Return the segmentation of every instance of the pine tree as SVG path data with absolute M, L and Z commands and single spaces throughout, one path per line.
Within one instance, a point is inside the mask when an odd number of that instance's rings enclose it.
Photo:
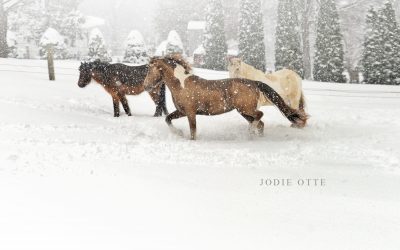
M 206 53 L 205 56 L 205 63 L 204 67 L 209 69 L 216 70 L 225 70 L 227 66 L 226 59 L 227 51 L 227 47 L 225 35 L 223 9 L 222 5 L 221 0 L 209 0 L 208 4 L 206 8 L 206 28 L 205 32 L 203 45 Z
M 383 54 L 381 50 L 381 37 L 379 26 L 378 13 L 372 6 L 368 11 L 366 19 L 366 32 L 364 42 L 363 44 L 364 48 L 361 61 L 362 65 L 362 70 L 363 74 L 364 82 L 370 84 L 376 84 L 380 82 L 380 75 L 381 68 L 380 64 L 381 58 Z
M 96 28 L 92 30 L 92 31 L 89 38 L 89 47 L 88 58 L 90 61 L 99 60 L 108 62 L 112 61 L 108 51 L 107 51 L 103 35 L 99 29 Z
M 334 82 L 343 83 L 347 81 L 343 74 L 344 70 L 344 59 L 343 38 L 340 27 L 338 11 L 334 0 L 321 0 L 317 23 L 317 29 L 316 48 L 314 62 L 314 68 L 313 72 L 314 80 L 326 82 Z
M 382 46 L 381 51 L 383 52 L 381 64 L 381 70 L 382 78 L 380 84 L 387 84 L 389 85 L 400 84 L 400 71 L 399 67 L 400 63 L 400 31 L 396 19 L 395 11 L 391 2 L 387 0 L 382 8 L 378 13 L 378 21 L 381 25 L 380 29 L 381 31 Z
M 387 84 L 391 85 L 396 84 L 400 84 L 400 70 L 398 66 L 400 63 L 400 31 L 395 18 L 395 13 L 392 5 L 390 2 L 386 2 L 382 8 L 377 11 L 372 8 L 368 11 L 366 22 L 367 28 L 364 43 L 364 47 L 362 61 L 364 82 L 368 84 Z
M 304 75 L 303 58 L 301 42 L 300 26 L 299 21 L 298 13 L 296 5 L 290 0 L 279 0 L 278 9 L 278 22 L 276 30 L 275 57 L 275 66 L 276 70 L 287 68 L 296 71 L 302 78 Z
M 261 4 L 261 0 L 241 0 L 240 6 L 239 29 L 239 54 L 244 62 L 251 65 L 260 70 L 265 71 L 266 68 L 265 63 L 265 53 L 264 34 L 264 30 Z
M 146 64 L 149 62 L 149 55 L 148 55 L 146 46 L 142 35 L 139 31 L 135 30 L 132 30 L 128 36 L 126 43 L 126 48 L 124 57 L 123 61 L 125 62 L 132 63 L 137 65 L 141 65 Z

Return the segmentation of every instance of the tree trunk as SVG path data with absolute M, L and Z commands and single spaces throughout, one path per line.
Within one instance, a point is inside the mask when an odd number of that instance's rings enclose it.
M 0 58 L 6 58 L 8 55 L 7 35 L 8 24 L 7 23 L 7 16 L 6 12 L 4 8 L 3 0 L 0 0 Z
M 304 0 L 306 1 L 302 1 L 302 15 L 301 19 L 302 33 L 303 58 L 304 74 L 304 78 L 307 79 L 311 79 L 311 59 L 310 38 L 310 28 L 311 20 L 312 0 Z

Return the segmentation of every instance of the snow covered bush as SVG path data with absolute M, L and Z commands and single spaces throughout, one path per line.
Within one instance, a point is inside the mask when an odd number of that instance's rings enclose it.
M 154 52 L 154 56 L 164 56 L 166 53 L 166 47 L 168 42 L 169 41 L 165 40 L 161 42 L 156 49 L 155 54 Z
M 239 54 L 244 62 L 251 65 L 260 70 L 265 71 L 266 65 L 265 67 L 266 60 L 265 55 L 264 32 L 264 28 L 261 4 L 261 0 L 241 0 L 240 6 L 239 29 Z
M 148 63 L 150 58 L 149 57 L 145 43 L 142 35 L 138 30 L 134 30 L 130 32 L 126 41 L 126 48 L 124 57 L 123 62 L 126 62 L 138 65 L 143 65 Z
M 53 55 L 55 59 L 65 59 L 67 56 L 66 46 L 64 42 L 64 37 L 59 34 L 56 30 L 52 28 L 48 28 L 41 37 L 39 45 L 40 47 L 40 56 L 44 59 L 47 55 L 47 51 L 49 45 L 53 48 Z
M 110 62 L 112 61 L 110 54 L 106 47 L 104 38 L 102 32 L 97 28 L 96 28 L 92 30 L 90 34 L 88 48 L 89 46 L 88 58 L 86 58 L 90 61 L 101 60 L 101 61 Z
M 184 49 L 182 41 L 178 33 L 174 30 L 173 30 L 171 31 L 170 31 L 167 39 L 166 48 L 166 54 L 177 53 L 184 54 Z
M 154 56 L 164 56 L 173 53 L 177 53 L 184 54 L 184 49 L 183 44 L 179 35 L 175 30 L 173 30 L 169 32 L 169 34 L 167 40 L 162 41 L 156 49 Z

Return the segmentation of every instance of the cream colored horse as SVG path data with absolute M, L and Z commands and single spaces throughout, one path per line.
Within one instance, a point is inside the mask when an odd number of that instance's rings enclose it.
M 302 88 L 302 80 L 300 76 L 295 72 L 291 70 L 286 69 L 280 70 L 271 74 L 266 74 L 263 72 L 254 68 L 254 67 L 245 63 L 239 58 L 233 58 L 229 60 L 229 70 L 230 78 L 244 78 L 256 81 L 260 81 L 268 85 L 274 89 L 284 100 L 287 105 L 294 109 L 304 112 L 305 102 L 303 93 Z M 271 106 L 272 104 L 269 100 L 265 99 L 258 104 L 264 106 Z

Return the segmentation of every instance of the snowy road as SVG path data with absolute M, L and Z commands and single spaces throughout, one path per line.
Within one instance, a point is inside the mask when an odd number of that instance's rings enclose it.
M 93 84 L 84 89 L 77 88 L 78 62 L 56 62 L 57 82 L 47 82 L 45 61 L 10 60 L 0 59 L 0 66 L 0 219 L 0 249 L 249 249 L 258 248 L 281 249 L 399 249 L 400 209 L 400 87 L 351 85 L 304 82 L 311 124 L 303 130 L 291 129 L 287 120 L 274 108 L 264 106 L 266 129 L 264 138 L 250 138 L 247 133 L 247 122 L 235 112 L 216 117 L 198 117 L 198 142 L 189 141 L 187 119 L 180 119 L 174 124 L 185 132 L 185 139 L 170 133 L 163 118 L 153 118 L 154 106 L 147 94 L 128 98 L 134 117 L 112 118 L 112 100 L 100 86 Z M 272 187 L 260 186 L 260 179 L 284 178 L 294 180 L 313 178 L 326 180 L 326 186 L 309 187 L 299 185 Z M 197 70 L 197 73 L 207 78 L 224 78 L 226 73 Z M 168 99 L 169 110 L 173 111 L 172 101 Z

